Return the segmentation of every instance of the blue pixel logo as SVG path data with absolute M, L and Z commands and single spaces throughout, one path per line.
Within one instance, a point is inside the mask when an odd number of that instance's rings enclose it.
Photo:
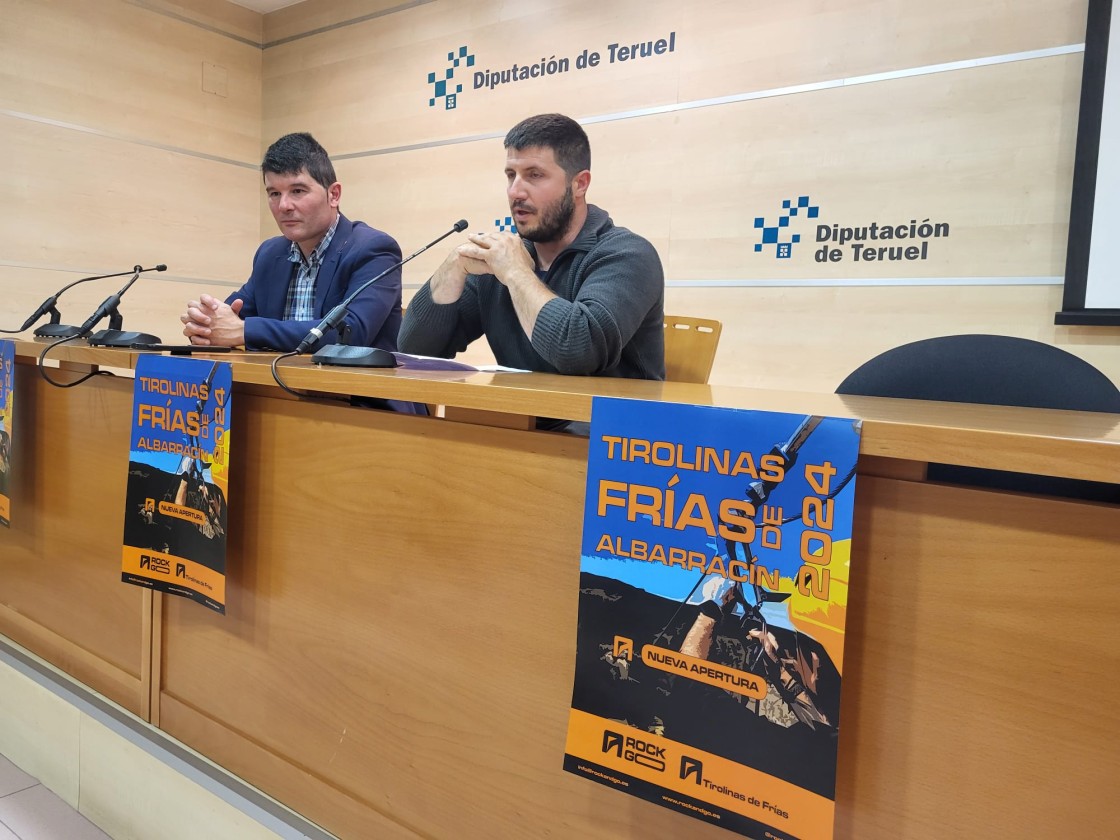
M 429 106 L 434 107 L 438 101 L 442 101 L 446 110 L 451 110 L 457 108 L 457 96 L 463 91 L 463 84 L 454 81 L 457 69 L 473 67 L 475 63 L 475 55 L 470 53 L 467 46 L 460 46 L 457 51 L 451 51 L 447 53 L 448 67 L 440 71 L 433 71 L 428 74 L 427 80 L 433 87 L 432 95 L 429 100 Z
M 508 232 L 516 234 L 517 230 L 515 225 L 511 216 L 507 216 L 503 218 L 496 218 L 494 222 L 495 226 L 499 232 Z
M 801 196 L 796 199 L 785 199 L 782 204 L 782 212 L 774 225 L 769 225 L 764 217 L 755 217 L 754 227 L 762 231 L 761 241 L 755 244 L 754 249 L 756 253 L 762 252 L 766 246 L 773 245 L 775 258 L 788 260 L 792 255 L 792 246 L 800 242 L 801 235 L 789 231 L 791 219 L 803 214 L 805 218 L 817 218 L 819 214 L 819 206 L 811 205 L 809 196 Z M 783 240 L 783 228 L 788 237 Z

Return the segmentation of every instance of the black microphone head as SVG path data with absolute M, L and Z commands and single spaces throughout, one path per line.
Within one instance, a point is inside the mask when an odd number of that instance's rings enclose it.
M 468 227 L 468 223 L 466 219 L 461 219 L 454 224 L 453 228 L 455 232 L 462 232 Z
M 167 270 L 167 266 L 164 264 L 159 264 L 155 266 L 155 271 L 160 272 Z

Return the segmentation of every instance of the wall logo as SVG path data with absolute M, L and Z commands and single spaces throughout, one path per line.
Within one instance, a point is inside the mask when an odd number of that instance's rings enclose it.
M 448 67 L 427 74 L 427 83 L 432 86 L 428 99 L 429 107 L 434 107 L 442 100 L 445 111 L 457 108 L 458 96 L 464 89 L 464 77 L 473 90 L 493 91 L 499 87 L 520 82 L 530 82 L 572 72 L 591 71 L 621 63 L 646 60 L 655 60 L 676 52 L 676 32 L 672 31 L 658 38 L 652 38 L 646 33 L 639 37 L 628 37 L 595 49 L 588 47 L 569 55 L 523 56 L 507 64 L 500 58 L 501 63 L 466 73 L 465 69 L 476 67 L 476 57 L 465 45 L 447 53 Z
M 470 53 L 467 46 L 460 46 L 457 51 L 451 51 L 447 53 L 448 67 L 441 71 L 434 71 L 429 73 L 427 79 L 429 84 L 433 85 L 432 95 L 429 101 L 429 107 L 434 107 L 438 101 L 442 100 L 445 110 L 451 110 L 457 108 L 457 95 L 463 91 L 463 85 L 455 81 L 455 72 L 462 67 L 473 67 L 475 63 L 475 55 Z M 442 78 L 437 78 L 442 72 Z
M 499 232 L 509 232 L 515 234 L 518 232 L 511 216 L 507 216 L 502 219 L 497 217 L 494 222 L 495 226 Z
M 782 241 L 783 228 L 788 234 L 792 218 L 797 217 L 803 213 L 803 218 L 817 218 L 819 214 L 819 207 L 811 204 L 809 196 L 801 196 L 796 199 L 785 199 L 782 204 L 783 210 L 774 225 L 769 225 L 763 217 L 755 217 L 754 227 L 762 231 L 761 241 L 754 246 L 755 253 L 762 252 L 766 246 L 774 245 L 774 256 L 779 259 L 789 259 L 792 255 L 792 246 L 800 242 L 801 234 L 789 234 L 788 240 Z
M 811 203 L 809 195 L 782 201 L 782 211 L 775 223 L 770 223 L 763 217 L 754 218 L 754 227 L 761 231 L 761 240 L 754 245 L 754 252 L 761 253 L 773 246 L 773 256 L 778 259 L 790 259 L 794 245 L 801 242 L 802 234 L 791 232 L 794 226 L 801 227 L 801 219 L 817 219 L 812 235 L 818 247 L 813 256 L 817 263 L 861 262 L 926 261 L 930 254 L 930 239 L 948 238 L 951 231 L 949 222 L 923 220 L 862 222 L 858 224 L 840 223 L 823 223 L 819 220 L 820 206 Z

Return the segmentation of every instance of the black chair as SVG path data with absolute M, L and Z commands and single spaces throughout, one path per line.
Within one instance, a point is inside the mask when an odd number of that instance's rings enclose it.
M 1033 340 L 998 335 L 956 335 L 921 340 L 886 351 L 861 365 L 838 386 L 837 393 L 844 394 L 996 405 L 1120 413 L 1120 389 L 1092 365 L 1064 350 Z M 1120 503 L 1120 485 L 930 463 L 928 473 L 929 480 Z

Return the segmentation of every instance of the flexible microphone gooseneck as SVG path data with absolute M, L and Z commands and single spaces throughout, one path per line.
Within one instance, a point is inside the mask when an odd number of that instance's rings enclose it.
M 46 314 L 50 314 L 50 319 L 48 323 L 36 329 L 34 335 L 41 337 L 73 337 L 80 334 L 80 328 L 61 324 L 60 320 L 61 316 L 56 306 L 59 297 L 73 286 L 86 282 L 133 274 L 138 270 L 142 272 L 153 271 L 165 271 L 168 267 L 162 263 L 154 267 L 143 269 L 137 266 L 128 271 L 81 278 L 66 285 L 57 292 L 48 298 L 28 317 L 20 328 L 12 331 L 4 330 L 0 332 L 20 333 L 28 329 L 40 318 Z
M 348 312 L 348 308 L 355 298 L 371 285 L 396 270 L 452 234 L 461 232 L 468 227 L 467 221 L 462 219 L 454 224 L 452 228 L 434 240 L 361 285 L 328 313 L 318 325 L 309 332 L 296 348 L 295 355 L 303 354 L 323 338 L 324 334 L 339 327 Z M 344 344 L 334 344 L 321 349 L 313 355 L 312 361 L 322 364 L 361 367 L 396 367 L 396 361 L 390 352 L 374 348 L 348 346 Z
M 88 340 L 91 345 L 114 347 L 130 347 L 135 344 L 158 344 L 162 340 L 155 335 L 133 331 L 122 331 L 123 321 L 118 309 L 122 297 L 145 270 L 140 265 L 134 267 L 132 276 L 118 292 L 108 297 L 83 324 L 79 329 L 78 336 L 86 336 L 104 317 L 109 316 L 109 328 L 90 335 Z M 154 270 L 164 270 L 167 266 L 161 265 Z

